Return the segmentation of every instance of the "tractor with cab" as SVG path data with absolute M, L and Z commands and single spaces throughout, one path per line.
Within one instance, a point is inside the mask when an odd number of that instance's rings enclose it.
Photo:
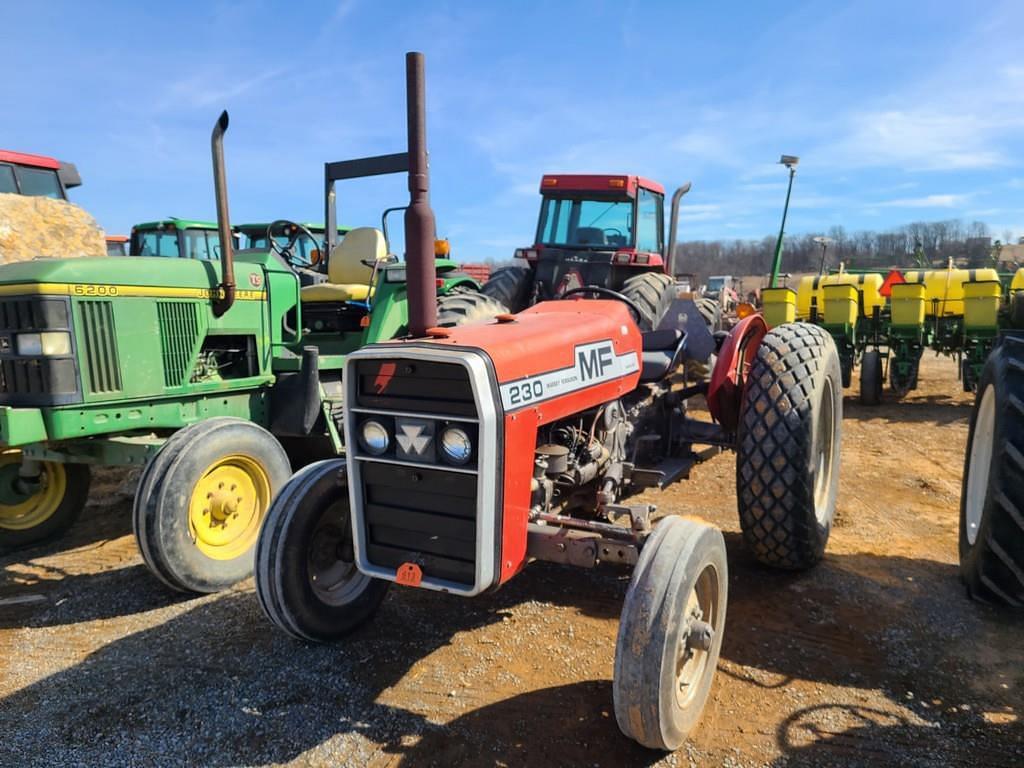
M 392 584 L 472 598 L 495 591 L 536 560 L 587 568 L 605 564 L 633 567 L 617 640 L 612 688 L 617 722 L 625 734 L 651 748 L 676 749 L 698 721 L 712 683 L 724 631 L 728 588 L 726 551 L 721 531 L 674 508 L 665 514 L 634 498 L 638 491 L 683 479 L 695 463 L 723 449 L 736 450 L 737 499 L 743 536 L 757 559 L 773 567 L 804 570 L 822 559 L 832 524 L 838 486 L 842 399 L 838 356 L 830 335 L 810 324 L 789 324 L 770 330 L 758 313 L 741 320 L 723 340 L 710 380 L 680 388 L 673 374 L 712 337 L 687 293 L 668 291 L 663 309 L 609 288 L 609 274 L 622 269 L 620 287 L 634 275 L 633 196 L 649 196 L 656 212 L 658 186 L 629 177 L 587 177 L 587 193 L 552 198 L 550 215 L 589 229 L 588 238 L 617 239 L 610 253 L 544 261 L 549 236 L 533 261 L 535 299 L 525 309 L 461 327 L 439 328 L 434 284 L 433 219 L 429 206 L 422 54 L 407 54 L 409 148 L 413 198 L 405 218 L 410 319 L 406 333 L 348 354 L 344 374 L 346 457 L 311 464 L 292 476 L 272 504 L 257 542 L 256 589 L 261 608 L 277 627 L 304 641 L 338 641 L 373 617 Z M 596 178 L 613 191 L 607 197 L 589 205 Z M 662 258 L 653 240 L 634 255 Z M 563 232 L 552 218 L 542 231 Z M 712 418 L 701 416 L 705 400 Z
M 408 325 L 406 265 L 392 253 L 381 230 L 361 226 L 340 237 L 335 221 L 336 182 L 385 173 L 409 173 L 405 153 L 325 164 L 325 206 L 330 223 L 324 282 L 304 286 L 282 253 L 295 253 L 296 237 L 314 237 L 301 225 L 288 226 L 289 240 L 270 249 L 237 250 L 229 219 L 222 143 L 229 122 L 225 112 L 213 127 L 212 142 L 218 221 L 214 223 L 170 219 L 133 228 L 133 258 L 37 259 L 0 268 L 0 550 L 19 548 L 56 536 L 72 524 L 87 501 L 91 466 L 110 465 L 143 468 L 133 504 L 133 528 L 146 564 L 171 588 L 207 593 L 227 587 L 251 573 L 256 536 L 269 503 L 295 467 L 343 452 L 342 377 L 345 356 L 367 343 L 405 334 Z M 454 324 L 503 309 L 474 291 L 479 286 L 448 259 L 437 259 L 431 288 L 443 308 L 443 322 Z
M 80 174 L 74 164 L 41 155 L 4 150 L 0 150 L 0 193 L 47 197 L 67 201 L 67 190 L 80 186 L 82 182 Z

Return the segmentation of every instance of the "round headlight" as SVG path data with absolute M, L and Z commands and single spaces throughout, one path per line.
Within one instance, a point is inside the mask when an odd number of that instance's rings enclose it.
M 363 447 L 366 451 L 373 455 L 380 455 L 387 451 L 390 441 L 388 433 L 385 427 L 379 422 L 372 420 L 366 420 L 361 427 L 360 436 Z
M 441 435 L 441 449 L 446 459 L 455 464 L 466 464 L 472 456 L 472 444 L 468 435 L 463 429 L 456 427 L 448 427 Z

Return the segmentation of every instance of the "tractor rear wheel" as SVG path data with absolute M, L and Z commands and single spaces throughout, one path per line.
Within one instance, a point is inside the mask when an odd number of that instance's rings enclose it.
M 509 309 L 505 305 L 494 299 L 481 293 L 473 291 L 460 292 L 437 297 L 437 327 L 452 327 L 487 321 L 501 314 L 508 313 Z
M 133 528 L 143 559 L 156 576 L 173 589 L 203 593 L 219 592 L 251 575 L 256 540 L 270 504 L 291 473 L 289 458 L 274 436 L 260 426 L 238 418 L 218 417 L 194 424 L 176 432 L 147 464 L 139 483 L 133 505 Z
M 959 533 L 960 573 L 970 596 L 1024 609 L 1024 404 L 1024 337 L 1007 336 L 989 355 L 979 383 L 978 394 L 970 422 L 962 486 Z
M 724 630 L 728 588 L 726 548 L 720 530 L 691 519 L 670 516 L 659 523 L 644 546 L 630 583 L 621 615 L 614 663 L 613 696 L 616 719 L 623 733 L 651 749 L 674 750 L 681 745 L 698 722 L 712 685 Z
M 842 408 L 841 370 L 835 344 L 828 332 L 807 322 L 774 327 L 762 340 L 749 373 L 740 409 L 736 475 L 740 522 L 744 538 L 757 559 L 766 565 L 793 570 L 813 567 L 823 556 L 834 516 L 838 483 Z
M 708 297 L 699 297 L 695 299 L 695 304 L 699 312 L 712 333 L 720 329 L 721 323 L 720 321 L 721 317 L 720 306 L 716 300 Z
M 674 282 L 668 275 L 658 272 L 645 272 L 631 277 L 624 281 L 620 293 L 632 301 L 643 312 L 639 322 L 640 331 L 655 330 L 672 301 Z
M 22 452 L 16 448 L 0 451 L 0 552 L 18 549 L 37 544 L 57 537 L 73 525 L 87 502 L 90 480 L 89 468 L 85 465 L 50 462 L 39 462 L 40 472 L 37 487 L 27 487 L 19 474 L 22 463 Z
M 880 404 L 883 386 L 882 361 L 881 355 L 878 349 L 871 349 L 864 352 L 861 363 L 860 380 L 860 401 L 861 405 L 875 406 Z
M 255 571 L 256 593 L 262 609 L 271 622 L 296 638 L 317 642 L 337 641 L 366 621 L 376 612 L 390 585 L 389 581 L 372 578 L 358 571 L 354 563 L 351 522 L 344 459 L 330 459 L 307 466 L 289 480 L 272 505 L 258 540 Z
M 499 268 L 493 272 L 481 289 L 481 293 L 495 300 L 507 308 L 511 312 L 520 312 L 528 306 L 530 289 L 532 281 L 532 273 L 530 269 L 517 266 L 508 266 Z

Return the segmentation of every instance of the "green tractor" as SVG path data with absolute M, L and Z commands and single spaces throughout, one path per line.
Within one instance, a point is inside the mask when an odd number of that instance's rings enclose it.
M 167 219 L 137 224 L 132 227 L 129 243 L 129 255 L 136 256 L 172 258 L 183 258 L 207 261 L 221 259 L 221 249 L 217 223 L 213 222 L 182 219 L 171 217 Z M 237 238 L 233 243 L 237 248 Z
M 326 164 L 327 253 L 326 282 L 302 287 L 294 268 L 273 251 L 246 250 L 236 253 L 229 221 L 223 154 L 224 112 L 214 128 L 212 140 L 218 224 L 173 219 L 133 229 L 136 258 L 37 259 L 0 268 L 0 549 L 20 548 L 57 535 L 73 523 L 87 500 L 91 465 L 144 466 L 133 505 L 133 526 L 146 564 L 171 588 L 212 593 L 250 574 L 253 546 L 266 509 L 295 466 L 341 453 L 342 368 L 347 354 L 369 343 L 401 335 L 407 326 L 406 265 L 392 254 L 380 229 L 354 228 L 338 242 L 335 182 L 384 173 L 409 172 L 407 153 Z M 436 288 L 442 326 L 499 314 L 505 308 L 475 292 L 479 286 L 448 259 L 438 259 Z
M 236 225 L 233 231 L 241 237 L 242 250 L 272 251 L 293 267 L 303 286 L 327 282 L 326 260 L 322 257 L 327 232 L 322 224 L 300 223 L 280 219 L 269 223 L 259 223 Z M 337 235 L 343 238 L 349 228 L 337 228 Z

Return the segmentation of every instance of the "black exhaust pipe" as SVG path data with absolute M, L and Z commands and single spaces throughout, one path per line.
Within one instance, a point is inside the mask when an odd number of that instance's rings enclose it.
M 406 53 L 407 75 L 407 118 L 410 203 L 404 216 L 405 232 L 409 335 L 413 337 L 425 337 L 427 329 L 437 325 L 436 292 L 436 270 L 433 244 L 435 239 L 434 218 L 429 199 L 429 177 L 426 141 L 424 56 L 421 52 Z
M 233 260 L 232 236 L 229 216 L 225 166 L 223 147 L 223 136 L 229 124 L 229 117 L 227 111 L 223 111 L 215 124 L 211 138 L 218 232 L 221 253 L 222 279 L 218 292 L 218 296 L 214 298 L 213 307 L 215 316 L 221 316 L 229 310 L 235 301 L 236 289 Z
M 669 239 L 666 245 L 666 250 L 665 261 L 667 274 L 674 279 L 676 278 L 675 269 L 675 256 L 677 243 L 676 243 L 678 231 L 678 215 L 681 199 L 686 194 L 691 190 L 692 182 L 686 182 L 675 191 L 672 199 L 670 216 Z

